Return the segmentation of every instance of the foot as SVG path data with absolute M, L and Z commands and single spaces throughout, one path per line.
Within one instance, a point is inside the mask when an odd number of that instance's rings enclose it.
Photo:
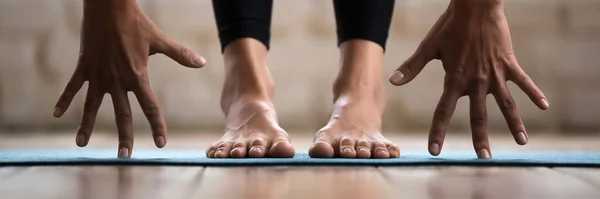
M 273 86 L 272 79 L 267 69 L 266 60 L 266 48 L 261 42 L 248 38 L 235 40 L 226 46 L 224 53 L 226 76 L 221 99 L 221 107 L 226 117 L 225 135 L 219 140 L 211 145 L 207 151 L 207 158 L 262 158 L 266 157 L 279 158 L 290 158 L 294 156 L 295 152 L 289 140 L 289 136 L 278 124 L 277 116 L 272 102 L 273 94 Z
M 342 53 L 342 67 L 334 86 L 334 109 L 328 124 L 317 132 L 312 145 L 309 150 L 309 156 L 316 158 L 331 158 L 335 157 L 348 158 L 399 158 L 399 148 L 381 134 L 381 117 L 384 106 L 384 98 L 383 85 L 381 77 L 381 65 L 383 50 L 380 46 L 372 42 L 363 40 L 349 40 L 340 46 Z
M 331 118 L 327 125 L 319 131 L 314 138 L 314 142 L 309 151 L 309 155 L 314 158 L 331 158 L 335 157 L 346 158 L 395 158 L 399 157 L 399 148 L 383 136 L 380 131 L 380 114 L 378 113 L 377 104 L 369 100 L 364 100 L 359 97 L 344 96 L 337 99 L 335 104 L 333 113 Z
M 276 158 L 289 158 L 293 157 L 295 153 L 293 147 L 289 141 L 289 136 L 282 128 L 278 126 L 275 111 L 272 104 L 266 100 L 262 101 L 248 102 L 250 101 L 239 100 L 231 109 L 227 122 L 228 124 L 224 136 L 219 140 L 211 145 L 207 152 L 207 157 L 212 158 L 263 158 L 267 157 Z

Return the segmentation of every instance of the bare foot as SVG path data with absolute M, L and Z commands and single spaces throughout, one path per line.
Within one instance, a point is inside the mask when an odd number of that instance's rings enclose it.
M 273 84 L 272 79 L 267 69 L 266 60 L 267 49 L 263 44 L 256 40 L 248 38 L 244 38 L 232 42 L 225 47 L 224 55 L 226 74 L 226 79 L 221 98 L 221 106 L 227 122 L 224 136 L 219 140 L 211 145 L 207 151 L 207 158 L 261 158 L 265 157 L 282 158 L 291 158 L 296 154 L 289 140 L 289 136 L 278 124 L 277 116 L 271 100 L 273 96 Z
M 316 158 L 330 158 L 334 157 L 349 158 L 399 158 L 399 149 L 381 134 L 381 117 L 385 99 L 381 75 L 381 69 L 383 50 L 379 45 L 373 42 L 364 40 L 350 40 L 343 43 L 340 47 L 342 59 L 341 68 L 334 86 L 334 109 L 329 122 L 315 136 L 313 145 L 309 148 L 309 156 Z

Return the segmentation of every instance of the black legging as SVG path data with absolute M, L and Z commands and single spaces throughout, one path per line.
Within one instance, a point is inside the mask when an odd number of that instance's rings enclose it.
M 212 0 L 213 7 L 221 44 L 222 50 L 232 41 L 239 38 L 253 38 L 263 43 L 268 49 L 270 45 L 270 30 L 273 0 Z M 333 0 L 337 27 L 338 45 L 350 39 L 363 39 L 372 41 L 378 44 L 384 49 L 388 35 L 395 0 Z

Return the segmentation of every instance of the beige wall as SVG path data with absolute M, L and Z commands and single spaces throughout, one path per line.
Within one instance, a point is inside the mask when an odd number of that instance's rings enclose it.
M 597 79 L 600 75 L 600 0 L 505 0 L 505 10 L 512 32 L 514 48 L 520 63 L 550 100 L 551 108 L 548 112 L 539 111 L 516 86 L 510 85 L 522 116 L 530 130 L 548 131 L 563 130 L 600 129 L 600 87 Z M 0 129 L 72 129 L 78 126 L 84 96 L 82 91 L 62 120 L 51 118 L 54 103 L 74 69 L 79 45 L 78 37 L 82 10 L 82 0 L 0 0 Z M 336 75 L 338 58 L 332 4 L 330 0 L 276 0 L 272 28 L 272 47 L 269 56 L 269 65 L 276 84 L 275 104 L 279 112 L 283 127 L 316 130 L 328 120 L 331 104 L 331 83 Z M 222 60 L 210 0 L 140 0 L 140 4 L 157 25 L 176 40 L 204 55 L 210 64 L 199 70 L 185 69 L 162 55 L 151 57 L 149 64 L 153 89 L 158 97 L 170 128 L 221 128 L 224 121 L 218 104 L 223 77 Z M 384 65 L 384 79 L 388 96 L 384 122 L 385 130 L 412 129 L 427 129 L 435 106 L 440 95 L 443 72 L 439 61 L 431 62 L 418 78 L 406 86 L 397 89 L 387 83 L 387 75 L 409 56 L 447 5 L 448 0 L 397 0 Z M 506 131 L 505 123 L 491 95 L 488 100 L 490 127 L 500 131 Z M 111 100 L 105 96 L 105 102 L 99 114 L 97 128 L 114 127 Z M 460 101 L 452 125 L 458 128 L 468 128 L 468 102 L 466 98 Z M 145 128 L 147 123 L 132 97 L 135 125 Z

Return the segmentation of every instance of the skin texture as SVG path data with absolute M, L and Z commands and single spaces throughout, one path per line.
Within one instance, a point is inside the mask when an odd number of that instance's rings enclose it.
M 528 141 L 527 132 L 517 111 L 516 104 L 509 91 L 506 82 L 511 81 L 520 87 L 540 109 L 545 110 L 549 108 L 548 101 L 542 92 L 520 66 L 513 52 L 509 28 L 503 11 L 502 0 L 453 0 L 446 11 L 439 19 L 421 43 L 415 53 L 398 68 L 390 77 L 390 82 L 398 86 L 406 84 L 416 77 L 429 61 L 436 59 L 441 60 L 446 74 L 444 78 L 444 90 L 433 116 L 432 124 L 429 136 L 429 152 L 436 156 L 440 154 L 443 144 L 448 124 L 453 114 L 458 99 L 463 96 L 469 96 L 470 104 L 470 119 L 473 143 L 478 158 L 492 158 L 487 132 L 486 97 L 489 93 L 493 95 L 517 143 L 524 146 Z
M 226 119 L 226 126 L 224 136 L 209 147 L 206 155 L 210 158 L 261 158 L 265 157 L 278 158 L 290 158 L 294 156 L 295 152 L 288 135 L 278 124 L 277 116 L 272 101 L 274 93 L 273 81 L 267 67 L 267 47 L 259 41 L 252 38 L 242 38 L 233 41 L 226 46 L 223 55 L 226 75 L 221 98 L 221 107 Z
M 88 144 L 91 135 L 98 110 L 106 93 L 110 94 L 114 105 L 115 119 L 118 129 L 119 140 L 118 149 L 118 157 L 127 158 L 131 156 L 133 144 L 133 135 L 131 109 L 127 92 L 132 91 L 135 95 L 152 128 L 152 132 L 156 146 L 160 148 L 166 146 L 167 136 L 167 128 L 159 108 L 158 102 L 149 85 L 147 66 L 148 56 L 157 53 L 163 53 L 182 65 L 192 68 L 199 68 L 205 65 L 206 61 L 203 57 L 180 45 L 166 36 L 154 24 L 140 9 L 135 0 L 86 0 L 84 4 L 84 14 L 81 35 L 80 55 L 75 71 L 67 84 L 54 109 L 54 117 L 61 117 L 69 107 L 74 97 L 87 80 L 88 88 L 81 124 L 76 137 L 76 144 L 82 148 Z
M 335 157 L 346 158 L 399 158 L 399 149 L 381 134 L 381 118 L 384 107 L 385 97 L 381 78 L 382 66 L 383 48 L 377 44 L 368 40 L 353 39 L 345 42 L 340 45 L 341 60 L 339 73 L 333 87 L 334 97 L 334 106 L 332 115 L 327 125 L 318 131 L 314 138 L 314 142 L 309 150 L 309 155 L 314 158 L 331 158 Z

